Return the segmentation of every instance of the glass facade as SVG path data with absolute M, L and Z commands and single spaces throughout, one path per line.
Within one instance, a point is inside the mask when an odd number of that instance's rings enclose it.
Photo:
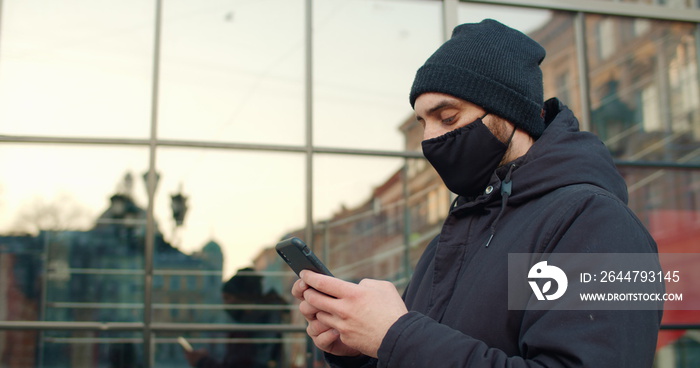
M 419 151 L 422 132 L 407 101 L 415 71 L 457 24 L 495 18 L 530 35 L 548 49 L 543 68 L 545 98 L 557 96 L 578 116 L 582 127 L 595 133 L 608 146 L 629 186 L 629 204 L 655 238 L 662 253 L 695 253 L 700 239 L 700 31 L 699 2 L 690 0 L 606 1 L 455 1 L 376 0 L 168 1 L 3 0 L 0 21 L 0 197 L 0 367 L 189 367 L 177 337 L 182 336 L 220 361 L 233 351 L 274 351 L 277 367 L 310 367 L 320 357 L 308 347 L 304 323 L 288 293 L 295 277 L 272 249 L 277 240 L 293 235 L 304 238 L 337 276 L 349 280 L 380 277 L 404 287 L 425 245 L 439 231 L 452 196 Z M 657 349 L 656 368 L 694 367 L 700 364 L 700 311 L 666 311 Z M 257 298 L 231 297 L 228 287 L 234 274 L 256 280 Z

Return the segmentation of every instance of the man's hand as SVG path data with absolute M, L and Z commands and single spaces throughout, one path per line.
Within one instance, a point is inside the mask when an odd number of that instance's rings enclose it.
M 304 300 L 304 292 L 310 288 L 304 281 L 300 279 L 295 282 L 292 289 L 292 293 L 294 297 L 301 301 L 299 308 L 300 311 L 308 323 L 307 332 L 314 342 L 315 345 L 320 349 L 331 354 L 339 356 L 356 356 L 362 353 L 343 344 L 337 331 L 317 320 L 316 314 L 320 311 Z
M 293 289 L 293 295 L 302 301 L 299 308 L 309 323 L 307 331 L 319 348 L 335 355 L 355 355 L 359 352 L 372 357 L 377 357 L 377 352 L 382 341 L 388 330 L 400 317 L 408 312 L 402 299 L 394 285 L 390 282 L 366 279 L 357 284 L 346 282 L 336 278 L 304 270 L 301 274 L 301 281 L 297 281 Z
M 201 359 L 207 356 L 208 356 L 208 352 L 206 350 L 202 349 L 198 349 L 198 350 L 189 351 L 184 351 L 184 353 L 188 362 L 190 366 L 195 367 L 199 361 Z

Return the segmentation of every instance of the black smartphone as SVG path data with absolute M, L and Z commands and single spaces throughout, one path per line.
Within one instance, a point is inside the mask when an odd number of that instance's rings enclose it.
M 292 237 L 281 241 L 276 246 L 276 251 L 292 269 L 297 275 L 303 270 L 309 270 L 330 276 L 333 276 L 329 270 L 302 240 L 296 237 Z

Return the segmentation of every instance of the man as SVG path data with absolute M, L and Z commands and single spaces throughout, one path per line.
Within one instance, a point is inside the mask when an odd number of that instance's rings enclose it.
M 620 311 L 508 309 L 508 254 L 513 253 L 545 254 L 566 253 L 656 253 L 655 242 L 626 205 L 627 188 L 605 147 L 594 135 L 580 131 L 573 113 L 555 98 L 544 103 L 540 65 L 546 51 L 532 39 L 493 20 L 456 26 L 451 39 L 439 48 L 418 71 L 409 97 L 419 122 L 424 126 L 423 152 L 450 190 L 458 195 L 439 234 L 426 248 L 402 299 L 391 283 L 369 279 L 354 284 L 304 270 L 291 293 L 301 301 L 299 309 L 308 321 L 307 331 L 333 367 L 619 367 L 639 368 L 652 366 L 661 314 L 659 310 Z

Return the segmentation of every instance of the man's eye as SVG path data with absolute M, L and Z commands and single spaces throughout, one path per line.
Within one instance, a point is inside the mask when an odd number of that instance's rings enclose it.
M 442 120 L 442 123 L 445 124 L 449 124 L 453 123 L 456 117 L 454 116 L 447 118 Z

